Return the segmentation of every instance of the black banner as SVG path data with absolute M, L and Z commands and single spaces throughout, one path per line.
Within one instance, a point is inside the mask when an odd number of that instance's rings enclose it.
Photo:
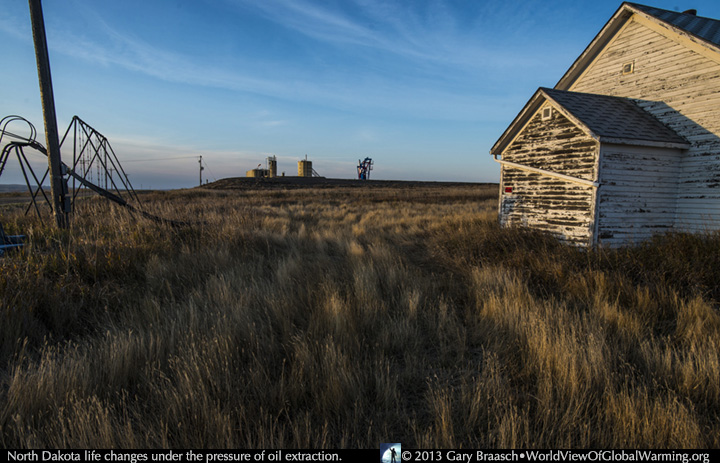
M 407 449 L 398 444 L 380 444 L 379 449 L 341 450 L 314 450 L 306 449 L 294 450 L 276 449 L 254 450 L 92 450 L 4 450 L 7 462 L 38 462 L 43 463 L 66 462 L 113 463 L 230 463 L 236 462 L 257 463 L 312 462 L 376 463 L 427 462 L 469 463 L 490 462 L 609 462 L 720 463 L 720 450 L 524 450 L 478 450 L 462 449 L 452 450 Z

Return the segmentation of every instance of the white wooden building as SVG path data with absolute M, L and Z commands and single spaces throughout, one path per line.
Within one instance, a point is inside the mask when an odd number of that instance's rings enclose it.
M 501 164 L 500 220 L 503 225 L 518 225 L 538 228 L 580 245 L 620 245 L 642 241 L 653 234 L 670 230 L 703 231 L 720 229 L 720 20 L 701 17 L 692 11 L 681 13 L 625 2 L 618 10 L 553 89 L 539 88 L 490 151 Z

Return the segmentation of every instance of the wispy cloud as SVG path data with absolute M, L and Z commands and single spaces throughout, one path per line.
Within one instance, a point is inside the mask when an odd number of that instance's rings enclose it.
M 284 126 L 288 125 L 289 121 L 285 119 L 278 119 L 276 114 L 269 110 L 261 110 L 249 116 L 253 120 L 252 125 L 257 128 L 272 128 Z
M 497 36 L 485 34 L 484 29 L 491 25 L 495 31 L 499 25 L 490 23 L 499 17 L 512 18 L 512 31 L 523 29 L 527 23 L 533 21 L 532 15 L 520 8 L 509 8 L 506 2 L 483 2 L 476 19 L 457 17 L 464 12 L 452 11 L 444 2 L 382 2 L 375 0 L 355 0 L 343 2 L 315 2 L 311 0 L 269 0 L 258 2 L 251 0 L 228 0 L 233 4 L 258 13 L 267 19 L 294 31 L 332 46 L 348 46 L 363 47 L 389 53 L 407 59 L 438 64 L 449 64 L 467 69 L 485 68 L 489 67 L 528 66 L 541 61 L 528 55 L 524 61 L 508 55 Z
M 22 18 L 13 12 L 8 8 L 0 8 L 0 31 L 16 39 L 25 39 L 32 36 L 30 34 L 31 29 L 26 18 Z
M 274 0 L 259 2 L 248 0 L 234 0 L 234 3 L 257 12 L 266 18 L 288 29 L 333 46 L 353 46 L 371 48 L 409 58 L 441 60 L 445 59 L 444 54 L 436 53 L 439 43 L 427 34 L 435 35 L 430 29 L 420 27 L 414 10 L 409 8 L 359 0 L 354 2 L 340 3 L 344 8 L 339 8 L 338 4 L 320 3 L 304 0 Z
M 122 32 L 101 18 L 97 17 L 93 19 L 102 36 L 92 39 L 77 34 L 70 30 L 62 30 L 53 37 L 53 47 L 55 51 L 104 66 L 115 65 L 167 81 L 263 93 L 276 93 L 281 85 L 277 83 L 234 72 L 199 61 L 198 57 L 185 55 L 156 46 L 130 33 Z
M 494 80 L 497 68 L 530 67 L 539 57 L 513 56 L 483 40 L 480 24 L 464 18 L 441 2 L 381 2 L 369 0 L 352 0 L 337 2 L 317 2 L 306 0 L 226 0 L 244 12 L 258 15 L 284 28 L 314 40 L 324 49 L 333 49 L 348 62 L 333 62 L 323 69 L 317 69 L 300 60 L 272 58 L 259 62 L 257 56 L 200 56 L 164 47 L 154 40 L 124 28 L 123 24 L 101 16 L 92 5 L 83 4 L 76 14 L 85 16 L 86 29 L 56 22 L 49 30 L 51 51 L 105 67 L 118 67 L 165 81 L 262 95 L 285 101 L 305 103 L 344 110 L 382 111 L 384 115 L 401 114 L 405 116 L 446 119 L 484 113 L 495 107 L 501 96 L 489 94 L 487 79 Z M 257 123 L 262 127 L 276 127 L 287 123 L 285 118 L 269 118 Z M 0 15 L 0 28 L 7 29 L 10 23 Z
M 398 86 L 397 79 L 371 73 L 364 76 L 329 76 L 295 71 L 291 66 L 284 71 L 278 79 L 264 76 L 259 77 L 232 67 L 224 67 L 209 63 L 196 56 L 190 56 L 161 48 L 129 33 L 124 33 L 99 18 L 96 23 L 100 29 L 103 39 L 90 39 L 68 30 L 54 32 L 52 42 L 54 51 L 103 66 L 117 66 L 166 81 L 252 93 L 292 101 L 297 101 L 339 108 L 385 108 L 388 112 L 407 111 L 415 114 L 426 109 L 428 99 L 435 102 L 434 117 L 441 117 L 462 112 L 463 107 L 470 109 L 467 96 L 455 96 L 445 88 L 426 88 L 410 89 L 407 80 Z M 355 30 L 354 37 L 359 41 L 364 33 L 360 28 L 315 8 L 311 14 L 316 20 L 333 27 L 333 34 L 346 29 Z M 265 126 L 282 125 L 284 120 L 264 121 Z

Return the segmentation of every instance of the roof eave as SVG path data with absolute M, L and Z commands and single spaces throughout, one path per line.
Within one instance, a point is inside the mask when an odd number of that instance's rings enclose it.
M 490 150 L 490 153 L 497 156 L 502 154 L 505 150 L 523 130 L 533 115 L 542 106 L 544 102 L 548 102 L 566 118 L 572 123 L 581 129 L 589 136 L 597 140 L 599 137 L 584 123 L 546 92 L 544 88 L 540 87 L 518 115 Z
M 651 147 L 658 148 L 687 150 L 692 146 L 686 142 L 666 142 L 647 140 L 624 138 L 604 137 L 599 137 L 599 141 L 604 144 L 612 144 L 627 145 Z
M 652 21 L 661 26 L 667 29 L 676 35 L 681 37 L 686 38 L 699 48 L 704 53 L 709 53 L 710 56 L 717 60 L 718 59 L 716 54 L 720 54 L 720 46 L 713 42 L 682 28 L 663 19 L 659 18 L 640 9 L 635 8 L 631 3 L 627 6 L 632 9 L 634 13 L 648 21 Z
M 542 94 L 542 89 L 538 89 L 513 120 L 495 143 L 490 150 L 490 154 L 495 155 L 500 155 L 505 149 L 514 139 L 517 135 L 527 123 L 532 115 L 539 107 L 543 103 L 539 101 Z
M 605 48 L 634 14 L 660 25 L 678 35 L 686 37 L 696 44 L 701 51 L 716 59 L 720 59 L 720 46 L 670 23 L 647 13 L 629 2 L 623 2 L 622 4 L 593 40 L 553 88 L 561 90 L 569 90 L 575 81 Z
M 578 75 L 582 74 L 584 70 L 597 56 L 603 50 L 625 23 L 636 11 L 628 2 L 624 2 L 576 60 L 555 86 L 554 89 L 564 90 L 568 90 Z

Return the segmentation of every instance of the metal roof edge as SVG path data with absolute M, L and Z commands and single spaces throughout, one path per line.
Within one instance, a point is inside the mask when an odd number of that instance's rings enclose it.
M 625 2 L 637 13 L 664 25 L 675 32 L 681 35 L 686 34 L 690 36 L 694 39 L 700 42 L 708 48 L 720 53 L 720 44 L 714 42 L 684 27 L 679 26 L 671 22 L 647 12 L 642 8 L 649 8 L 671 12 L 662 8 L 649 6 L 631 2 Z M 705 20 L 720 21 L 717 19 L 708 17 L 693 15 L 694 17 Z

